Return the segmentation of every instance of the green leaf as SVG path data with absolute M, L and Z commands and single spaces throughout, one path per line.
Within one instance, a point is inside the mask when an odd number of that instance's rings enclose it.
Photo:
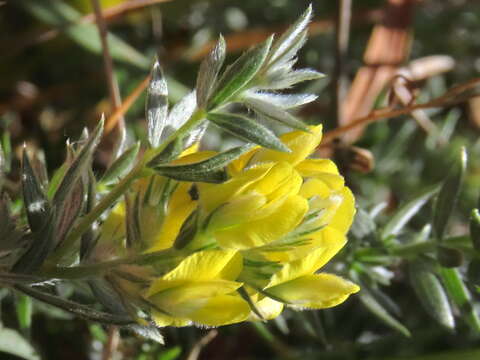
M 310 4 L 306 10 L 291 27 L 284 32 L 273 45 L 267 60 L 268 66 L 272 66 L 277 62 L 284 62 L 289 60 L 295 55 L 298 50 L 298 47 L 301 47 L 306 37 L 306 28 L 312 17 L 312 5 Z M 292 48 L 297 50 L 292 51 Z
M 138 153 L 140 147 L 140 143 L 138 142 L 132 146 L 128 149 L 119 157 L 112 164 L 101 178 L 100 182 L 104 184 L 111 184 L 118 181 L 118 179 L 125 175 L 132 166 L 135 160 Z
M 259 99 L 253 98 L 246 98 L 245 101 L 246 106 L 255 111 L 259 116 L 275 121 L 279 122 L 292 128 L 297 129 L 308 132 L 309 130 L 308 126 L 298 119 L 286 111 L 279 107 L 274 104 Z
M 207 113 L 207 119 L 228 132 L 234 136 L 242 139 L 265 147 L 284 152 L 290 152 L 289 148 L 281 142 L 279 138 L 270 130 L 256 121 L 243 116 L 226 113 Z
M 352 225 L 350 231 L 357 239 L 362 239 L 374 235 L 376 230 L 376 225 L 371 215 L 367 212 L 361 208 L 358 208 Z
M 480 333 L 480 320 L 472 303 L 472 298 L 470 293 L 462 280 L 459 270 L 440 267 L 440 276 L 447 292 L 452 301 L 459 309 L 463 315 L 462 319 L 465 319 L 472 331 L 478 334 Z
M 22 336 L 16 331 L 8 328 L 0 327 L 0 352 L 2 352 L 17 356 L 24 359 L 31 360 L 40 360 L 40 358 L 31 344 Z
M 480 251 L 480 213 L 478 209 L 473 209 L 471 213 L 469 226 L 470 224 L 470 236 L 472 243 L 473 247 L 478 251 Z
M 25 295 L 19 295 L 16 302 L 16 308 L 17 318 L 19 323 L 20 329 L 26 329 L 30 328 L 31 324 L 32 312 L 32 302 L 31 298 Z
M 355 282 L 359 283 L 361 287 L 361 291 L 359 294 L 360 300 L 365 307 L 380 320 L 388 326 L 393 329 L 397 331 L 407 337 L 411 337 L 410 331 L 399 321 L 392 315 L 390 313 L 375 296 L 375 294 L 365 283 L 361 281 L 356 273 L 352 272 L 352 277 Z
M 448 247 L 441 245 L 437 246 L 437 258 L 439 262 L 443 267 L 450 268 L 460 267 L 464 261 L 464 257 L 463 253 L 459 250 L 455 248 Z
M 169 349 L 167 349 L 163 351 L 158 355 L 157 360 L 174 360 L 179 358 L 182 352 L 182 350 L 180 346 L 176 346 Z
M 209 100 L 213 89 L 215 88 L 218 74 L 223 64 L 226 53 L 226 46 L 224 38 L 220 35 L 219 39 L 216 45 L 202 62 L 198 74 L 196 85 L 196 98 L 198 107 L 205 108 Z
M 53 202 L 55 206 L 62 207 L 65 201 L 70 194 L 77 182 L 89 167 L 93 153 L 101 138 L 103 131 L 104 123 L 104 119 L 103 117 L 87 141 L 66 172 L 53 198 Z
M 127 326 L 126 327 L 126 328 L 132 331 L 136 334 L 148 340 L 151 340 L 163 345 L 164 343 L 164 339 L 159 330 L 156 326 L 152 325 L 147 326 L 136 324 L 132 324 Z
M 467 154 L 464 146 L 462 148 L 456 162 L 447 176 L 442 186 L 438 196 L 433 216 L 433 227 L 437 241 L 443 241 L 445 230 L 458 198 L 459 193 L 466 169 L 467 163 Z
M 397 235 L 410 220 L 414 216 L 415 216 L 418 212 L 427 202 L 431 198 L 438 192 L 438 186 L 434 186 L 429 188 L 397 210 L 396 212 L 387 223 L 384 228 L 381 234 L 382 238 L 385 239 L 391 236 Z
M 441 325 L 448 329 L 452 329 L 455 327 L 455 323 L 449 301 L 444 289 L 439 280 L 424 260 L 417 259 L 410 264 L 409 269 L 410 280 L 419 299 L 427 313 Z
M 150 145 L 154 148 L 159 146 L 161 142 L 161 136 L 167 121 L 168 109 L 168 87 L 160 65 L 158 61 L 155 61 L 151 73 L 151 79 L 147 90 L 146 105 L 145 109 L 148 128 L 148 138 Z
M 50 204 L 45 195 L 42 187 L 31 165 L 26 149 L 24 148 L 22 162 L 22 189 L 24 202 L 28 221 L 31 231 L 34 232 L 39 231 L 45 224 L 51 212 Z
M 182 181 L 220 182 L 226 181 L 227 177 L 224 168 L 229 163 L 247 151 L 251 149 L 251 145 L 243 145 L 245 146 L 236 147 L 221 153 L 203 161 L 197 163 L 182 165 L 158 165 L 153 167 L 154 170 L 161 175 Z
M 21 292 L 41 301 L 64 310 L 86 320 L 113 325 L 125 326 L 133 324 L 135 321 L 130 316 L 118 315 L 108 313 L 96 310 L 89 306 L 70 301 L 54 295 L 49 294 L 32 287 L 21 285 L 16 285 L 15 288 Z
M 226 103 L 242 90 L 254 77 L 262 66 L 266 58 L 272 42 L 273 37 L 271 37 L 263 43 L 248 51 L 238 58 L 233 64 L 229 66 L 220 78 L 216 89 L 212 95 L 212 100 L 206 109 L 214 109 Z
M 78 23 L 82 16 L 79 12 L 65 2 L 59 1 L 18 0 L 14 3 L 22 7 L 34 17 L 41 21 L 57 28 L 63 29 L 68 36 L 79 45 L 90 52 L 100 55 L 102 54 L 102 45 L 96 24 Z M 149 60 L 144 56 L 124 41 L 110 33 L 107 33 L 107 41 L 112 58 L 125 63 L 130 64 L 142 69 L 147 69 L 149 65 Z
M 17 273 L 30 274 L 39 269 L 43 263 L 55 246 L 56 226 L 56 221 L 55 211 L 52 210 L 47 218 L 43 227 L 31 235 L 31 239 L 28 244 L 29 248 L 27 250 L 15 263 L 12 268 L 12 271 Z

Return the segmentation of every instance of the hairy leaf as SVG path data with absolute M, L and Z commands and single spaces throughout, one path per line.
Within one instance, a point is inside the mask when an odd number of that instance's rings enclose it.
M 243 54 L 233 64 L 229 66 L 220 78 L 214 94 L 212 94 L 212 100 L 207 109 L 213 109 L 224 104 L 234 97 L 238 93 L 253 79 L 263 64 L 266 58 L 272 42 L 272 36 L 268 40 Z
M 439 280 L 429 267 L 424 260 L 418 259 L 410 263 L 409 270 L 410 280 L 419 299 L 427 313 L 441 325 L 449 329 L 453 329 L 455 326 L 455 322 L 453 317 L 452 310 L 445 291 Z
M 116 159 L 113 163 L 107 170 L 99 182 L 106 184 L 110 184 L 116 182 L 120 178 L 125 175 L 134 163 L 140 147 L 140 143 L 137 142 L 123 153 L 120 157 Z
M 442 186 L 434 209 L 433 222 L 433 227 L 437 241 L 443 240 L 445 230 L 456 203 L 457 202 L 460 189 L 465 174 L 467 162 L 467 154 L 465 148 L 462 148 L 457 161 L 448 175 Z
M 224 62 L 226 51 L 226 46 L 224 38 L 220 35 L 219 39 L 216 45 L 209 54 L 203 61 L 200 66 L 197 79 L 196 88 L 196 97 L 197 103 L 200 108 L 204 108 L 206 107 L 213 89 L 215 88 L 218 74 Z
M 234 136 L 259 145 L 276 150 L 286 152 L 290 151 L 271 130 L 270 130 L 256 121 L 243 116 L 226 113 L 208 113 L 207 119 L 228 132 Z
M 301 130 L 305 131 L 309 131 L 308 127 L 301 121 L 296 118 L 292 115 L 281 108 L 274 105 L 274 104 L 257 99 L 247 98 L 245 100 L 245 104 L 259 115 L 268 119 L 274 120 L 279 122 L 292 128 Z
M 161 142 L 161 136 L 167 121 L 168 105 L 168 92 L 167 83 L 165 79 L 160 65 L 158 61 L 155 61 L 151 73 L 151 79 L 147 90 L 146 105 L 146 116 L 148 127 L 148 138 L 150 145 L 154 148 L 158 147 Z
M 156 171 L 161 175 L 169 177 L 177 180 L 184 181 L 219 182 L 224 182 L 227 178 L 224 168 L 229 163 L 250 149 L 252 145 L 246 145 L 228 150 L 203 161 L 196 163 L 184 165 L 175 165 L 155 166 L 154 169 Z

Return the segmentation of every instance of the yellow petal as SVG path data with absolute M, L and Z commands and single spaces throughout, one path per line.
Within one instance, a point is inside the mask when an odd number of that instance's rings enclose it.
M 315 272 L 324 265 L 343 247 L 346 242 L 346 239 L 344 235 L 334 229 L 325 228 L 315 234 L 311 234 L 308 236 L 315 239 L 315 248 L 308 255 L 286 264 L 279 271 L 274 274 L 266 288 L 269 288 Z
M 152 316 L 155 323 L 158 327 L 163 327 L 170 326 L 181 327 L 188 326 L 192 324 L 192 321 L 188 319 L 184 318 L 175 318 L 167 315 L 155 310 L 152 311 Z
M 277 204 L 271 204 L 277 208 L 269 216 L 249 222 L 227 229 L 215 232 L 215 236 L 220 246 L 224 248 L 244 250 L 255 247 L 263 246 L 278 239 L 293 230 L 300 223 L 308 209 L 308 202 L 300 196 L 294 195 L 286 198 Z
M 196 281 L 183 281 L 175 280 L 171 281 L 165 280 L 158 280 L 148 289 L 147 296 L 150 302 L 154 303 L 160 308 L 173 315 L 186 315 L 199 306 L 197 302 L 203 299 L 234 292 L 243 284 L 241 283 L 232 281 L 222 280 Z
M 233 176 L 237 175 L 243 171 L 247 167 L 250 160 L 255 153 L 260 149 L 262 149 L 258 146 L 256 146 L 250 150 L 231 162 L 230 163 L 227 167 L 228 171 L 229 174 Z
M 186 220 L 197 206 L 197 202 L 192 200 L 189 191 L 192 183 L 180 182 L 171 197 L 168 204 L 167 210 L 167 214 L 164 219 L 162 224 L 150 225 L 150 233 L 155 232 L 146 241 L 151 244 L 151 245 L 147 252 L 157 251 L 169 248 L 172 246 L 180 231 L 181 227 Z M 144 213 L 141 217 L 145 218 Z
M 242 195 L 241 195 L 227 203 L 214 212 L 208 226 L 211 231 L 230 227 L 248 221 L 257 216 L 259 211 L 261 212 L 266 204 L 267 198 L 263 195 L 254 192 Z
M 119 202 L 113 209 L 105 221 L 102 225 L 101 230 L 101 234 L 100 243 L 117 243 L 125 238 L 126 233 L 126 229 L 125 224 L 126 223 L 125 204 L 124 202 Z
M 304 177 L 312 177 L 318 174 L 323 173 L 328 173 L 337 175 L 339 174 L 338 169 L 335 163 L 328 159 L 306 159 L 298 164 L 296 167 L 297 171 Z
M 339 207 L 337 209 L 334 216 L 329 222 L 329 226 L 338 230 L 344 233 L 346 233 L 350 227 L 353 221 L 356 212 L 355 207 L 355 200 L 353 195 L 349 188 L 345 187 L 341 190 L 341 193 L 343 200 Z
M 253 183 L 258 181 L 268 174 L 268 173 L 275 164 L 264 164 L 250 168 L 240 174 L 221 184 L 217 184 L 199 183 L 197 184 L 199 192 L 200 200 L 202 207 L 206 213 L 210 213 L 218 207 L 228 202 L 232 198 L 244 193 L 247 188 Z
M 263 297 L 262 299 L 255 302 L 255 307 L 260 313 L 264 319 L 269 320 L 273 319 L 280 315 L 284 308 L 284 304 L 280 302 L 274 300 L 268 297 Z M 252 311 L 251 318 L 253 320 L 262 320 L 257 317 Z
M 291 149 L 291 153 L 285 153 L 269 149 L 261 149 L 251 159 L 250 164 L 266 162 L 279 162 L 284 161 L 288 162 L 294 166 L 302 161 L 314 151 L 321 141 L 322 133 L 322 125 L 310 127 L 310 133 L 299 131 L 290 132 L 281 136 L 281 140 L 287 147 Z
M 268 289 L 267 292 L 272 295 L 286 301 L 290 304 L 303 308 L 321 309 L 331 307 L 339 304 L 346 300 L 348 296 L 361 290 L 357 285 L 336 275 L 323 273 L 316 275 L 307 275 L 285 283 L 276 286 Z
M 204 281 L 214 279 L 235 280 L 242 269 L 242 257 L 237 251 L 229 250 L 207 250 L 197 252 L 191 255 L 184 260 L 174 269 L 162 278 L 166 280 L 187 280 Z
M 197 310 L 191 313 L 189 316 L 196 324 L 207 326 L 218 326 L 236 323 L 244 321 L 248 318 L 250 311 L 248 304 L 238 296 L 234 295 L 219 295 L 221 296 L 212 297 Z

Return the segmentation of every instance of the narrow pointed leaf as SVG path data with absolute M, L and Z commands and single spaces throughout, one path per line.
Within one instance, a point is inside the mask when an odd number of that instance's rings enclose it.
M 26 329 L 30 328 L 32 315 L 32 302 L 31 298 L 25 295 L 19 295 L 17 300 L 15 310 L 16 308 L 17 318 L 21 329 Z
M 36 289 L 32 287 L 21 285 L 16 285 L 15 288 L 23 293 L 28 295 L 36 299 L 59 308 L 64 310 L 86 320 L 112 325 L 128 326 L 135 323 L 135 320 L 129 316 L 121 315 L 117 315 L 96 310 L 91 307 L 58 297 Z
M 153 169 L 161 175 L 182 181 L 224 182 L 227 178 L 224 168 L 229 163 L 250 149 L 251 149 L 251 145 L 246 145 L 228 150 L 203 161 L 196 163 L 184 165 L 175 165 L 155 166 Z
M 256 121 L 243 116 L 225 113 L 208 113 L 207 119 L 228 132 L 234 136 L 242 139 L 265 147 L 284 152 L 290 152 L 289 148 L 281 142 L 279 138 L 270 130 Z
M 297 107 L 315 101 L 319 96 L 312 94 L 280 94 L 264 92 L 249 92 L 245 98 L 246 99 L 257 99 L 266 102 L 270 103 L 282 109 L 288 109 Z
M 146 105 L 146 116 L 148 128 L 148 138 L 150 145 L 154 148 L 158 147 L 161 142 L 161 136 L 167 121 L 168 105 L 168 90 L 166 81 L 159 63 L 156 61 L 153 66 L 151 73 L 151 79 L 147 90 Z
M 13 266 L 12 271 L 16 273 L 30 274 L 39 269 L 43 264 L 43 263 L 55 246 L 56 226 L 55 210 L 51 210 L 49 215 L 42 227 L 32 234 L 32 238 L 29 244 L 29 248 L 27 250 L 17 261 Z
M 440 281 L 423 260 L 417 259 L 410 264 L 409 269 L 410 280 L 421 303 L 428 314 L 441 325 L 448 329 L 452 329 L 455 327 L 455 323 L 451 307 L 444 289 Z
M 219 39 L 216 45 L 209 54 L 203 61 L 200 66 L 196 84 L 196 95 L 197 103 L 200 108 L 205 108 L 207 104 L 213 89 L 215 88 L 218 74 L 224 62 L 226 51 L 226 46 L 224 38 L 220 35 Z
M 443 184 L 439 193 L 434 211 L 433 220 L 433 227 L 437 241 L 442 241 L 444 236 L 445 230 L 458 198 L 462 182 L 465 174 L 467 162 L 467 154 L 465 148 L 462 148 L 457 161 L 452 168 Z
M 472 331 L 476 333 L 480 333 L 480 320 L 472 303 L 472 297 L 461 277 L 460 273 L 458 269 L 450 269 L 441 267 L 440 271 L 440 275 L 448 295 L 452 301 L 459 309 Z
M 411 336 L 410 331 L 400 322 L 391 315 L 374 297 L 372 293 L 362 286 L 362 290 L 360 294 L 359 293 L 360 300 L 365 307 L 383 322 L 388 326 L 404 335 L 404 336 L 409 337 Z
M 259 99 L 247 98 L 245 100 L 245 104 L 259 115 L 268 119 L 274 120 L 279 122 L 292 128 L 301 130 L 305 131 L 309 131 L 308 127 L 301 121 L 296 118 L 292 115 L 281 108 L 273 104 Z
M 165 141 L 170 135 L 186 123 L 194 113 L 197 108 L 196 91 L 194 90 L 183 97 L 180 101 L 176 103 L 170 111 L 161 137 L 161 142 Z M 187 148 L 200 140 L 206 129 L 206 121 L 201 121 L 197 126 L 186 134 L 183 139 L 183 148 Z
M 66 199 L 70 194 L 77 182 L 84 173 L 91 163 L 92 156 L 101 138 L 103 131 L 104 121 L 103 116 L 99 123 L 87 141 L 66 172 L 54 196 L 53 201 L 54 205 L 61 207 Z
M 325 75 L 312 69 L 302 69 L 289 72 L 285 74 L 280 73 L 275 75 L 276 74 L 269 74 L 267 84 L 264 86 L 259 85 L 259 88 L 262 88 L 274 90 L 286 89 L 298 83 L 306 81 L 319 79 L 325 77 Z
M 385 239 L 390 236 L 398 235 L 403 228 L 411 219 L 427 202 L 430 199 L 437 193 L 439 189 L 437 185 L 424 191 L 412 200 L 408 202 L 404 205 L 399 208 L 387 223 L 384 228 L 381 234 L 382 238 Z
M 312 15 L 312 7 L 310 4 L 307 9 L 291 27 L 285 31 L 273 45 L 269 56 L 268 63 L 270 65 L 282 59 L 283 56 L 293 47 L 302 40 L 302 35 L 311 19 Z
M 22 170 L 22 191 L 29 225 L 32 232 L 38 231 L 43 227 L 46 222 L 51 210 L 50 205 L 45 195 L 41 185 L 32 167 L 28 156 L 25 149 L 23 153 Z
M 245 53 L 232 64 L 228 67 L 219 80 L 218 84 L 215 91 L 212 95 L 212 100 L 206 109 L 213 109 L 224 104 L 234 97 L 238 93 L 250 82 L 257 73 L 263 64 L 266 58 L 272 42 L 272 37 L 271 37 L 263 43 Z
M 148 326 L 137 324 L 132 324 L 125 327 L 125 328 L 132 331 L 136 334 L 146 339 L 147 340 L 151 340 L 156 342 L 162 345 L 165 343 L 164 339 L 159 330 L 156 326 L 152 325 Z M 161 359 L 161 357 L 158 358 Z
M 110 184 L 115 182 L 128 172 L 134 163 L 140 147 L 140 143 L 138 142 L 128 149 L 117 159 L 113 163 L 108 169 L 103 176 L 100 182 L 106 184 Z
M 470 220 L 470 236 L 472 243 L 473 247 L 478 251 L 480 251 L 480 213 L 478 209 L 473 209 L 471 213 Z

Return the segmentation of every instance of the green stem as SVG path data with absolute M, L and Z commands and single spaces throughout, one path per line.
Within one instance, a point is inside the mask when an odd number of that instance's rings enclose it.
M 170 265 L 182 259 L 190 254 L 183 251 L 174 249 L 167 249 L 169 250 L 164 250 L 135 256 L 100 262 L 91 264 L 67 267 L 57 266 L 43 269 L 40 275 L 43 278 L 53 278 L 67 280 L 76 280 L 91 277 L 99 276 L 122 265 L 145 265 L 155 263 L 155 265 L 162 265 L 160 264 Z
M 435 250 L 438 245 L 438 241 L 432 240 L 428 240 L 430 241 L 425 241 L 393 247 L 389 249 L 389 254 L 396 256 L 404 256 L 417 255 L 426 252 Z M 458 236 L 445 239 L 443 245 L 450 247 L 458 248 L 464 250 L 469 250 L 468 246 L 470 245 L 470 238 L 467 236 Z
M 68 253 L 78 240 L 102 214 L 106 210 L 114 204 L 116 200 L 124 194 L 135 180 L 140 177 L 148 162 L 163 151 L 168 145 L 178 137 L 182 137 L 195 127 L 200 121 L 204 119 L 206 114 L 204 109 L 197 109 L 192 115 L 188 121 L 176 131 L 169 136 L 159 147 L 150 150 L 145 153 L 141 161 L 94 207 L 90 213 L 83 217 L 49 259 L 49 263 L 54 265 L 59 263 L 64 256 Z

